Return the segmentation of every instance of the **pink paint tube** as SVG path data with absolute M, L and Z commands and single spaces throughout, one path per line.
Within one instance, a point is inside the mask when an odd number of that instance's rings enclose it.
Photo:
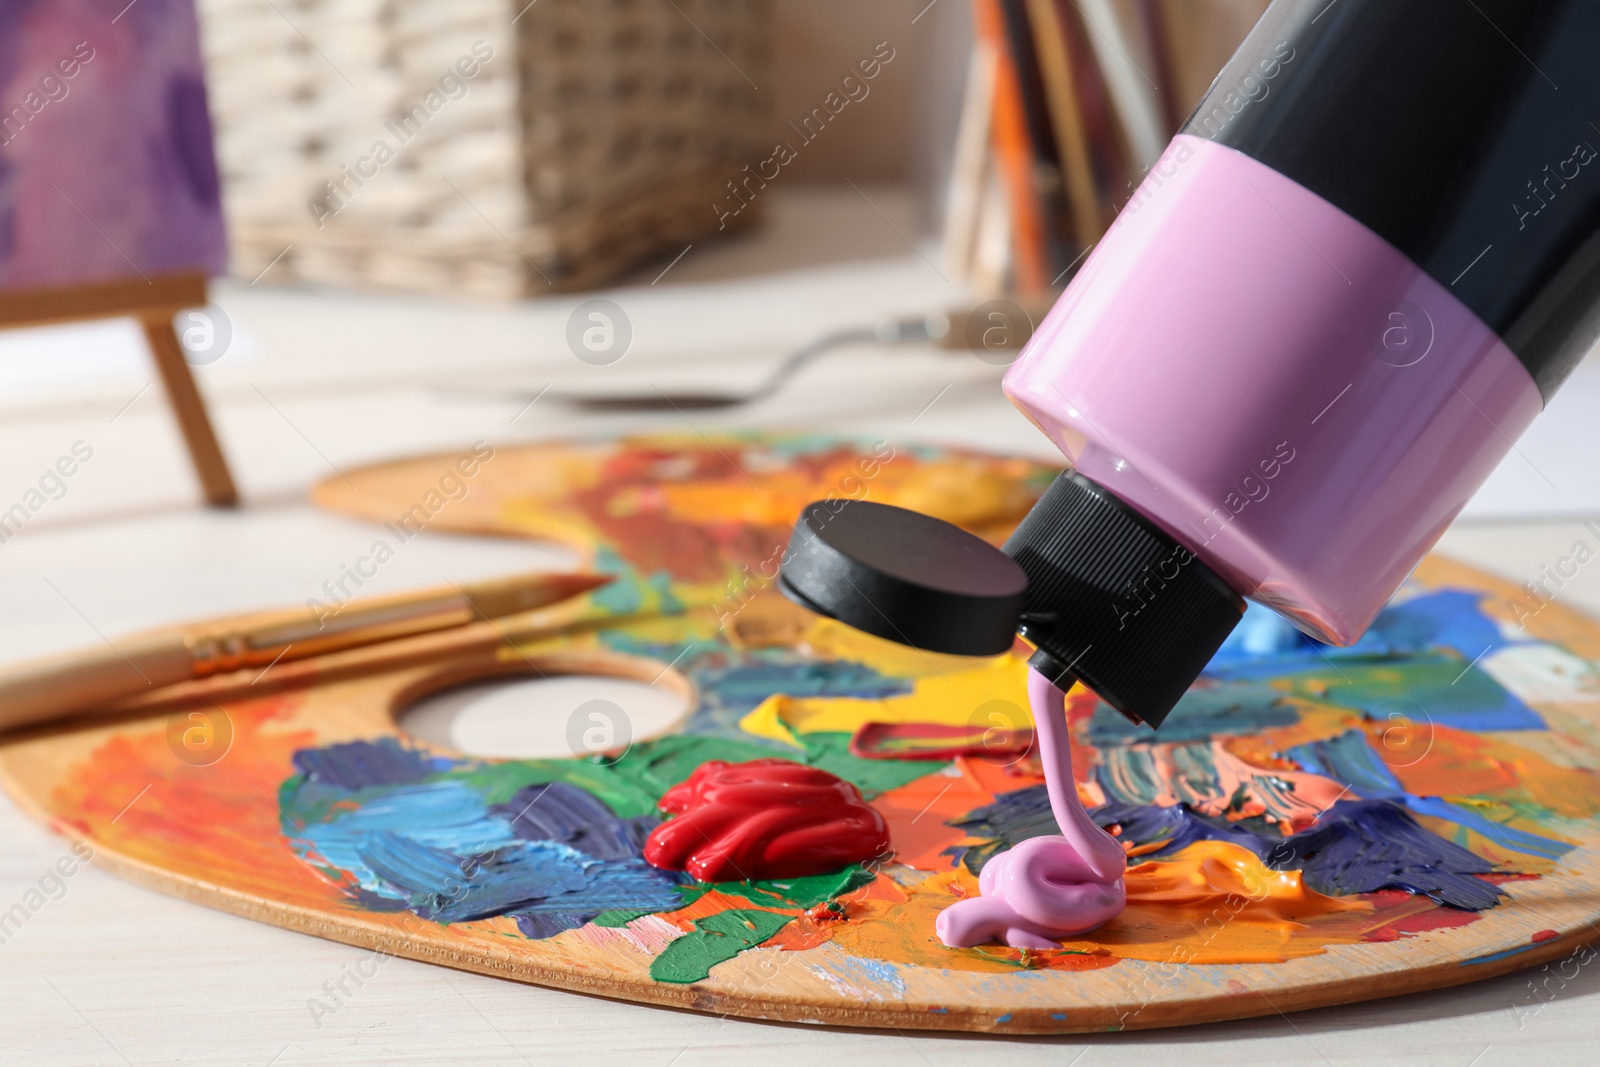
M 1276 0 L 1118 216 L 1004 378 L 1004 392 L 1071 461 L 1004 546 L 1010 571 L 935 524 L 827 514 L 802 520 L 782 568 L 783 589 L 802 604 L 880 636 L 928 649 L 975 654 L 1004 648 L 1018 631 L 1038 649 L 1032 666 L 1063 689 L 1076 679 L 1129 718 L 1157 727 L 1240 619 L 1246 597 L 1278 611 L 1316 639 L 1353 644 L 1600 334 L 1600 92 L 1600 5 L 1582 0 L 1483 0 L 1474 4 Z
M 1061 685 L 1076 677 L 1128 716 L 1157 725 L 1238 620 L 1242 596 L 1276 609 L 1313 637 L 1336 644 L 1354 643 L 1600 334 L 1600 137 L 1587 116 L 1600 112 L 1600 6 L 1567 0 L 1456 5 L 1276 1 L 1131 199 L 1005 377 L 1004 391 L 1073 464 L 1005 548 L 1030 577 L 1022 630 L 1041 650 L 1034 665 Z

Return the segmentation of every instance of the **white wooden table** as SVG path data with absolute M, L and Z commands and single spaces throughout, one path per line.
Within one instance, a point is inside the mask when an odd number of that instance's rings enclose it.
M 613 367 L 587 367 L 565 348 L 565 319 L 583 297 L 552 297 L 513 308 L 293 291 L 234 283 L 216 287 L 237 334 L 228 356 L 198 371 L 247 504 L 235 514 L 200 509 L 186 462 L 130 325 L 0 338 L 0 510 L 79 440 L 95 454 L 0 553 L 0 660 L 80 646 L 131 628 L 305 599 L 371 541 L 369 528 L 306 506 L 305 487 L 341 467 L 483 439 L 502 445 L 560 435 L 691 429 L 680 415 L 597 418 L 514 397 L 473 396 L 459 391 L 501 385 L 534 393 L 553 381 L 573 388 L 753 382 L 780 352 L 825 328 L 937 308 L 964 297 L 890 227 L 912 232 L 904 197 L 869 188 L 870 203 L 848 190 L 775 193 L 773 225 L 762 236 L 724 247 L 695 247 L 653 286 L 657 269 L 608 294 L 634 322 L 633 349 Z M 645 1065 L 854 1062 L 1084 1064 L 1145 1059 L 1201 1064 L 1352 1062 L 1457 1065 L 1594 1063 L 1600 1031 L 1600 964 L 1588 964 L 1547 1003 L 1531 991 L 1537 971 L 1411 998 L 1189 1029 L 1057 1039 L 996 1039 L 771 1025 L 621 1004 L 393 960 L 333 1015 L 315 1019 L 307 1004 L 363 952 L 191 906 L 117 879 L 89 865 L 0 948 L 0 1062 L 8 1064 L 530 1064 L 586 1058 Z M 750 409 L 694 414 L 693 428 L 788 426 L 965 443 L 1051 456 L 1050 447 L 998 394 L 999 370 L 963 354 L 859 348 L 820 364 L 782 395 Z M 1575 501 L 1571 517 L 1458 523 L 1444 538 L 1445 551 L 1521 583 L 1569 551 L 1585 515 L 1600 515 L 1579 427 L 1524 446 L 1475 510 L 1502 513 Z M 377 592 L 566 562 L 563 550 L 426 533 L 380 572 Z M 23 897 L 65 851 L 61 841 L 0 799 L 0 912 Z M 1600 566 L 1567 583 L 1562 599 L 1600 614 Z

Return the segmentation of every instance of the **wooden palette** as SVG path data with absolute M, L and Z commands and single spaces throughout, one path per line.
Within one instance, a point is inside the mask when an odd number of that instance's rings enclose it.
M 317 488 L 320 503 L 386 523 L 373 536 L 395 541 L 404 515 L 427 528 L 565 539 L 620 578 L 588 602 L 460 631 L 273 668 L 265 678 L 223 677 L 172 688 L 105 718 L 8 738 L 0 748 L 0 776 L 19 803 L 125 877 L 199 903 L 306 933 L 452 967 L 615 998 L 758 1018 L 859 1026 L 1043 1033 L 1165 1026 L 1287 1011 L 1457 984 L 1567 956 L 1593 936 L 1600 916 L 1600 698 L 1590 662 L 1600 658 L 1600 625 L 1550 603 L 1532 613 L 1521 589 L 1446 560 L 1430 558 L 1363 646 L 1326 655 L 1295 647 L 1219 661 L 1155 739 L 1125 727 L 1082 690 L 1070 698 L 1075 760 L 1085 801 L 1182 818 L 1205 838 L 1185 845 L 1118 819 L 1133 850 L 1128 909 L 1117 921 L 1054 952 L 945 948 L 932 937 L 937 910 L 976 888 L 975 866 L 1008 840 L 1031 834 L 1027 802 L 1042 787 L 1036 763 L 1014 751 L 925 760 L 865 759 L 849 751 L 850 734 L 871 724 L 926 724 L 948 746 L 952 726 L 1023 725 L 1023 650 L 992 661 L 929 656 L 852 633 L 774 597 L 767 577 L 801 503 L 821 496 L 864 496 L 934 512 L 997 538 L 1023 513 L 1053 472 L 1026 461 L 944 450 L 771 436 L 634 440 L 430 457 L 363 470 Z M 633 853 L 659 793 L 705 759 L 767 755 L 814 763 L 857 782 L 890 823 L 894 860 L 818 879 L 694 888 L 647 870 Z M 473 760 L 402 735 L 395 714 L 422 695 L 475 678 L 535 674 L 613 674 L 676 689 L 693 711 L 671 734 L 589 760 Z M 1343 892 L 1365 867 L 1320 870 L 1313 848 L 1298 868 L 1237 843 L 1315 832 L 1357 811 L 1399 820 L 1450 863 L 1482 866 L 1434 884 L 1438 896 L 1506 895 L 1476 912 L 1382 886 Z M 438 857 L 467 858 L 450 891 L 408 879 Z M 590 814 L 577 837 L 549 830 L 568 801 Z M 525 802 L 551 835 L 532 837 Z M 506 884 L 523 894 L 492 904 Z

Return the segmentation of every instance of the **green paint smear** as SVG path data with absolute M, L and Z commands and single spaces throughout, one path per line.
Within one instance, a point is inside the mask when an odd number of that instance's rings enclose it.
M 940 771 L 950 764 L 948 760 L 871 760 L 858 758 L 849 752 L 850 733 L 816 732 L 799 735 L 805 747 L 805 753 L 798 761 L 827 771 L 855 785 L 869 798 L 898 788 L 926 775 Z
M 1503 708 L 1509 695 L 1490 675 L 1469 665 L 1465 668 L 1456 658 L 1434 654 L 1401 661 L 1344 662 L 1335 670 L 1319 670 L 1284 676 L 1281 680 L 1295 695 L 1369 714 L 1393 702 L 1404 701 L 1407 707 L 1423 708 L 1441 716 Z
M 615 581 L 591 593 L 592 602 L 613 615 L 632 615 L 649 611 L 667 615 L 681 615 L 686 611 L 685 604 L 673 589 L 671 576 L 663 569 L 644 576 L 610 546 L 602 545 L 597 549 L 594 565 L 596 570 L 616 575 Z
M 735 764 L 783 754 L 769 744 L 726 738 L 689 735 L 673 735 L 634 745 L 621 759 L 609 765 L 599 758 L 591 760 L 521 760 L 482 764 L 467 770 L 454 770 L 437 776 L 463 781 L 481 794 L 489 805 L 509 803 L 517 791 L 525 786 L 560 781 L 582 788 L 607 804 L 620 819 L 655 813 L 662 794 L 691 776 L 702 764 L 715 759 Z M 947 766 L 945 761 L 862 760 L 848 752 L 848 733 L 815 733 L 803 735 L 806 750 L 794 753 L 795 761 L 816 766 L 856 785 L 868 798 L 893 789 Z
M 493 764 L 484 764 L 465 771 L 452 772 L 449 777 L 465 782 L 481 795 L 488 805 L 508 804 L 517 791 L 525 786 L 560 781 L 582 788 L 602 801 L 621 819 L 654 813 L 659 794 L 640 787 L 639 783 L 616 773 L 616 767 L 609 767 L 597 762 L 569 760 L 520 760 Z
M 680 886 L 677 890 L 682 898 L 681 906 L 687 906 L 712 891 L 743 898 L 758 906 L 799 910 L 807 909 L 839 895 L 861 887 L 873 881 L 876 875 L 857 864 L 836 871 L 802 877 L 745 882 L 702 883 Z M 635 919 L 667 909 L 613 909 L 601 913 L 590 921 L 597 927 L 622 928 Z
M 651 963 L 650 974 L 656 981 L 683 984 L 693 983 L 708 978 L 711 968 L 767 941 L 792 920 L 793 916 L 755 909 L 734 909 L 694 921 L 695 931 L 683 935 L 671 942 Z
M 656 800 L 669 788 L 685 780 L 704 763 L 715 760 L 735 763 L 774 756 L 774 749 L 767 745 L 737 739 L 679 734 L 664 737 L 638 745 L 611 769 L 642 787 L 653 790 Z
M 633 920 L 656 912 L 649 910 L 626 909 L 613 909 L 601 913 L 591 920 L 592 925 L 609 928 L 619 928 L 624 927 Z
M 876 876 L 859 865 L 853 865 L 839 870 L 822 874 L 791 878 L 706 884 L 691 888 L 700 890 L 692 899 L 696 899 L 704 892 L 713 890 L 744 897 L 753 903 L 764 906 L 805 909 L 821 903 L 839 894 L 851 891 L 873 881 Z
M 877 876 L 857 864 L 839 871 L 797 878 L 746 883 L 752 891 L 770 894 L 774 899 L 802 909 L 809 908 L 835 897 L 871 883 Z
M 1160 739 L 1164 742 L 1209 742 L 1216 736 L 1253 733 L 1270 727 L 1291 725 L 1299 721 L 1299 712 L 1283 703 L 1284 691 L 1264 681 L 1227 681 L 1205 688 L 1194 688 L 1184 693 L 1162 724 Z M 1134 724 L 1103 702 L 1098 702 L 1087 727 L 1087 741 L 1096 747 L 1112 748 L 1151 741 L 1153 735 L 1147 726 Z
M 671 735 L 635 745 L 618 761 L 608 767 L 597 762 L 524 761 L 520 767 L 537 767 L 596 794 L 622 818 L 655 811 L 657 802 L 667 790 L 689 778 L 703 764 L 717 759 L 731 764 L 782 756 L 784 752 L 765 743 L 729 738 L 689 735 Z M 803 735 L 804 751 L 793 753 L 795 761 L 820 768 L 854 784 L 869 798 L 945 768 L 947 761 L 862 760 L 848 752 L 848 733 L 815 733 Z M 506 793 L 506 800 L 522 785 L 545 779 L 528 778 L 525 771 L 520 782 Z
M 464 781 L 481 794 L 489 805 L 509 803 L 517 791 L 525 786 L 560 781 L 582 788 L 607 804 L 620 819 L 655 813 L 662 793 L 687 778 L 704 761 L 716 759 L 739 763 L 773 755 L 774 750 L 767 746 L 727 739 L 682 735 L 675 735 L 635 745 L 618 761 L 608 765 L 602 757 L 590 760 L 522 760 L 480 765 L 465 771 L 453 771 L 443 776 Z

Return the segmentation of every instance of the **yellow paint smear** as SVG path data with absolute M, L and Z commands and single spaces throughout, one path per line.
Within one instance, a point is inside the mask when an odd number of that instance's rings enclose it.
M 796 733 L 831 732 L 853 733 L 864 723 L 926 723 L 955 726 L 981 722 L 986 726 L 998 724 L 987 716 L 990 711 L 1007 719 L 1006 726 L 1031 726 L 1026 689 L 1027 661 L 1008 655 L 981 662 L 981 666 L 917 677 L 911 693 L 880 699 L 841 697 L 803 698 L 777 694 L 765 700 L 740 721 L 740 728 L 752 734 L 796 745 Z

